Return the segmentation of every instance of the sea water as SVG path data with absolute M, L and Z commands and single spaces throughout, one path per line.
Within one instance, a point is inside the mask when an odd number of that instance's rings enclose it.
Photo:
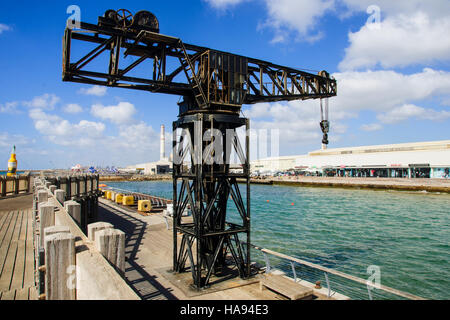
M 252 244 L 315 263 L 365 279 L 369 277 L 368 269 L 370 265 L 379 268 L 380 284 L 430 299 L 450 299 L 450 195 L 415 192 L 381 191 L 352 189 L 300 187 L 264 185 L 251 185 L 251 240 Z M 172 182 L 119 182 L 106 184 L 110 186 L 172 199 Z M 237 222 L 237 211 L 232 201 L 228 201 L 228 220 Z M 338 279 L 332 281 L 331 287 L 338 291 Z M 243 184 L 241 190 L 245 200 L 246 189 Z

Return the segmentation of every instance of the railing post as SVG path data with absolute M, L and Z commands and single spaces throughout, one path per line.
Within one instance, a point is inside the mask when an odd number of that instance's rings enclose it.
M 74 284 L 76 284 L 76 274 L 74 275 L 68 272 L 70 270 L 76 265 L 75 238 L 73 235 L 65 233 L 58 233 L 45 237 L 45 298 L 48 300 L 76 300 L 76 289 Z
M 6 178 L 4 177 L 0 177 L 1 185 L 1 195 L 2 197 L 6 197 Z
M 263 252 L 265 261 L 266 263 L 266 268 L 265 272 L 266 274 L 270 273 L 271 268 L 270 266 L 270 262 L 268 256 L 265 252 Z
M 71 200 L 64 202 L 64 207 L 70 216 L 76 221 L 79 226 L 81 226 L 81 205 L 75 201 Z
M 325 275 L 325 279 L 327 284 L 328 292 L 328 297 L 331 297 L 331 289 L 329 280 L 327 272 L 325 272 L 324 275 Z
M 292 269 L 294 277 L 294 281 L 297 282 L 297 277 L 294 263 L 295 262 L 291 261 L 290 262 Z
M 40 243 L 40 247 L 44 247 L 44 230 L 46 227 L 50 227 L 55 225 L 55 217 L 54 206 L 51 204 L 47 202 L 48 203 L 41 203 L 39 206 L 39 229 Z
M 15 176 L 14 179 L 14 194 L 17 194 L 15 195 L 19 194 L 20 178 L 19 176 Z
M 95 222 L 97 223 L 92 223 L 88 225 L 87 230 L 88 228 L 88 237 L 91 241 L 95 242 L 95 236 L 96 232 L 106 229 L 112 229 L 114 228 L 112 224 L 105 222 Z
M 57 188 L 56 185 L 51 185 L 49 188 L 50 192 L 54 195 L 55 195 L 55 192 Z
M 96 246 L 99 251 L 116 269 L 121 275 L 124 275 L 125 269 L 125 233 L 121 231 L 116 229 L 108 228 L 95 232 L 95 242 Z
M 48 192 L 43 190 L 39 190 L 37 193 L 37 199 L 38 203 L 47 202 L 48 200 Z
M 55 190 L 55 196 L 58 202 L 62 205 L 64 204 L 65 200 L 65 191 L 61 189 L 57 189 L 59 190 Z

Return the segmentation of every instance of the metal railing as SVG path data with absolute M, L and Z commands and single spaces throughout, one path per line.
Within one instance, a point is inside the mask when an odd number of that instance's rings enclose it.
M 265 263 L 265 272 L 269 273 L 276 269 L 292 277 L 295 282 L 302 280 L 315 284 L 319 281 L 325 280 L 327 291 L 327 296 L 331 299 L 334 295 L 352 299 L 362 299 L 377 300 L 386 299 L 393 300 L 397 299 L 420 300 L 424 300 L 424 298 L 379 284 L 375 284 L 365 279 L 360 278 L 304 260 L 263 248 L 251 244 L 251 246 L 256 252 L 262 254 L 262 259 Z

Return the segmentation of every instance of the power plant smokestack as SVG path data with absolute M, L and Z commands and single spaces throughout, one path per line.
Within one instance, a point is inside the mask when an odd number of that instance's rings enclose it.
M 164 125 L 161 125 L 160 143 L 160 160 L 163 160 L 165 157 L 165 129 Z

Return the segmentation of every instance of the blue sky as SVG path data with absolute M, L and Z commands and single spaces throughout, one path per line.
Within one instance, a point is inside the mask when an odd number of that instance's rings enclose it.
M 125 165 L 157 160 L 159 156 L 159 128 L 162 123 L 169 129 L 179 113 L 176 104 L 180 97 L 61 82 L 62 41 L 68 6 L 75 4 L 81 8 L 81 21 L 93 23 L 108 9 L 126 8 L 134 13 L 140 10 L 149 10 L 159 18 L 161 33 L 181 38 L 185 42 L 253 57 L 292 67 L 329 71 L 338 81 L 338 96 L 330 100 L 331 131 L 329 148 L 338 147 L 438 140 L 449 140 L 450 110 L 450 36 L 450 2 L 446 0 L 423 1 L 415 0 L 380 1 L 366 0 L 195 0 L 189 1 L 133 1 L 133 5 L 120 1 L 1 1 L 0 6 L 0 159 L 6 165 L 12 144 L 16 144 L 19 168 L 67 168 L 78 163 L 85 165 Z M 280 130 L 280 155 L 301 154 L 321 148 L 319 101 L 298 102 L 261 104 L 243 107 L 244 114 L 251 118 L 251 126 L 257 130 Z

